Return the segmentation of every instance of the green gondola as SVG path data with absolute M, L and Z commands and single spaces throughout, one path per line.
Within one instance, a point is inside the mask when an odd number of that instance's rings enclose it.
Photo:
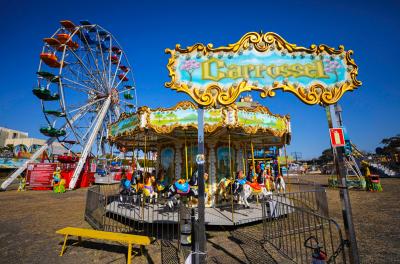
M 132 104 L 126 104 L 126 106 L 130 108 L 134 108 L 134 105 Z
M 38 75 L 41 77 L 46 78 L 44 79 L 52 80 L 55 76 L 55 75 L 49 72 L 43 71 L 38 71 L 37 74 Z
M 124 93 L 124 97 L 125 99 L 132 100 L 134 98 L 132 94 L 128 93 Z
M 48 80 L 49 81 L 51 81 L 53 83 L 58 83 L 59 81 L 59 77 L 49 72 L 44 71 L 41 71 L 37 72 L 37 75 Z
M 58 137 L 67 135 L 65 130 L 58 129 L 51 127 L 42 127 L 41 129 L 40 127 L 40 132 L 45 135 L 51 137 Z
M 66 116 L 65 113 L 61 112 L 62 111 L 49 110 L 45 110 L 44 113 L 55 116 L 60 117 L 64 117 Z
M 43 100 L 46 101 L 50 101 L 59 100 L 59 95 L 56 93 L 52 95 L 49 89 L 44 88 L 40 87 L 39 87 L 32 89 L 33 94 L 37 96 L 38 98 Z
M 54 78 L 50 80 L 52 83 L 59 83 L 60 79 L 60 77 L 59 76 L 55 76 Z

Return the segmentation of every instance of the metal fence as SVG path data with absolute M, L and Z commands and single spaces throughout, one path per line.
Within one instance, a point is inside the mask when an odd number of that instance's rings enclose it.
M 85 219 L 94 229 L 103 230 L 104 228 L 104 213 L 105 197 L 104 195 L 100 193 L 100 186 L 92 186 L 92 187 L 88 189 L 86 198 L 85 215 L 84 213 Z
M 254 199 L 252 207 L 253 212 L 260 210 L 260 223 L 249 227 L 259 228 L 261 232 L 255 232 L 261 236 L 255 238 L 254 233 L 243 243 L 268 243 L 287 259 L 295 263 L 310 263 L 315 259 L 321 258 L 330 263 L 346 263 L 345 244 L 339 227 L 335 221 L 329 218 L 327 196 L 324 186 L 303 182 L 289 183 L 286 190 L 291 192 L 275 193 L 269 197 L 258 200 Z M 169 209 L 164 198 L 160 198 L 155 201 L 150 201 L 137 194 L 125 195 L 119 195 L 118 185 L 108 185 L 103 186 L 94 186 L 88 189 L 85 213 L 85 219 L 94 229 L 116 232 L 121 232 L 151 236 L 161 241 L 161 251 L 164 258 L 178 258 L 175 251 L 163 250 L 163 248 L 179 248 L 185 259 L 191 251 L 198 251 L 191 243 L 196 237 L 195 233 L 198 215 L 196 209 L 189 208 L 182 203 L 173 209 Z M 207 208 L 206 214 L 218 210 L 218 216 L 222 212 L 226 213 L 227 223 L 235 230 L 239 231 L 246 228 L 239 226 L 250 220 L 257 220 L 258 214 L 243 214 L 247 209 L 228 200 L 219 204 L 216 208 Z M 242 220 L 239 215 L 246 215 Z
M 85 214 L 85 219 L 93 228 L 106 231 L 127 233 L 144 235 L 154 237 L 162 240 L 175 241 L 179 239 L 180 233 L 180 213 L 179 206 L 173 209 L 169 209 L 161 198 L 156 201 L 154 200 L 145 199 L 140 195 L 136 194 L 128 195 L 122 195 L 118 194 L 118 186 L 94 186 L 88 189 L 87 194 Z
M 291 192 L 281 193 L 275 193 L 274 197 L 281 200 L 286 199 L 290 200 L 292 205 L 301 208 L 307 209 L 313 212 L 318 213 L 326 217 L 329 217 L 329 210 L 327 197 L 326 190 L 324 186 L 307 182 L 298 182 L 289 184 L 287 189 Z
M 319 207 L 322 204 L 318 201 L 318 197 L 324 197 L 315 190 L 300 192 L 274 195 L 263 201 L 263 231 L 264 241 L 269 243 L 274 247 L 285 257 L 295 263 L 346 263 L 345 245 L 339 225 L 335 221 L 319 212 L 325 210 L 325 206 Z

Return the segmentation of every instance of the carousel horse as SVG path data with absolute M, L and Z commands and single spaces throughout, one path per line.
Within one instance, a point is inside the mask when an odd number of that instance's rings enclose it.
M 216 201 L 218 204 L 219 198 L 220 197 L 222 197 L 224 201 L 226 201 L 228 200 L 227 196 L 230 192 L 232 183 L 232 180 L 224 177 L 224 178 L 221 179 L 217 185 L 217 189 L 216 190 L 211 203 L 212 208 L 215 204 Z
M 214 207 L 215 200 L 215 196 L 213 192 L 212 187 L 208 182 L 209 177 L 208 173 L 204 173 L 204 179 L 205 197 L 205 203 L 206 207 Z
M 132 198 L 133 196 L 134 202 L 136 202 L 136 197 L 132 195 L 136 194 L 135 193 L 135 188 L 136 184 L 131 184 L 133 183 L 129 180 L 125 178 L 124 177 L 121 181 L 120 185 L 119 194 L 120 205 L 123 206 L 125 206 L 131 204 Z
M 158 177 L 158 178 L 155 182 L 153 187 L 155 188 L 158 193 L 162 195 L 168 191 L 168 184 L 167 180 L 166 180 L 163 172 L 161 172 Z
M 243 203 L 244 206 L 248 208 L 250 207 L 248 202 L 248 198 L 252 196 L 256 196 L 258 203 L 258 199 L 264 197 L 269 196 L 272 192 L 268 192 L 266 188 L 258 184 L 257 179 L 256 181 L 256 176 L 253 177 L 253 182 L 246 182 L 246 184 L 242 185 L 241 191 L 240 188 L 240 183 L 239 181 L 235 181 L 235 183 L 234 194 L 239 196 L 239 203 Z
M 207 207 L 213 207 L 214 205 L 214 196 L 212 192 L 212 188 L 209 188 L 209 186 L 208 181 L 209 177 L 208 173 L 204 172 L 204 186 L 205 198 L 205 202 Z M 191 180 L 190 178 L 189 185 L 198 192 L 198 172 L 196 169 L 192 175 Z
M 197 186 L 198 180 L 198 176 L 197 169 L 192 175 L 191 179 L 188 182 L 184 179 L 180 179 L 174 182 L 169 188 L 167 194 L 168 201 L 167 204 L 171 209 L 174 205 L 179 203 L 179 200 L 175 197 L 179 194 L 179 197 L 193 197 L 197 198 L 198 196 L 198 191 Z
M 156 202 L 158 197 L 158 193 L 154 190 L 155 177 L 153 176 L 146 176 L 145 179 L 144 184 L 138 184 L 139 189 L 142 191 L 144 197 L 149 197 L 149 202 L 152 203 L 154 198 L 154 202 Z
M 275 183 L 273 177 L 271 175 L 270 176 L 266 170 L 264 170 L 263 175 L 263 184 L 259 184 L 264 187 L 265 187 L 268 192 L 276 190 L 275 189 Z
M 286 191 L 286 187 L 285 182 L 283 176 L 279 174 L 276 180 L 276 188 L 277 192 L 281 192 L 285 193 Z
M 179 200 L 175 197 L 179 194 L 179 197 L 198 197 L 198 195 L 197 188 L 193 188 L 187 181 L 183 179 L 180 179 L 176 181 L 169 187 L 167 194 L 168 201 L 167 204 L 169 208 L 173 208 L 174 205 L 179 203 Z

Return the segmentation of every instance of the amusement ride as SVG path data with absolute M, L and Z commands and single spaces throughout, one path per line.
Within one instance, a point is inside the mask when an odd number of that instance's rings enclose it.
M 49 37 L 43 39 L 44 44 L 40 56 L 40 60 L 37 73 L 37 84 L 32 92 L 41 101 L 41 106 L 47 125 L 40 128 L 40 132 L 49 138 L 45 144 L 37 150 L 25 164 L 18 169 L 2 184 L 1 188 L 6 189 L 8 185 L 26 169 L 29 163 L 36 160 L 55 141 L 60 142 L 70 154 L 70 158 L 66 157 L 67 161 L 77 160 L 74 172 L 69 182 L 69 189 L 73 189 L 89 156 L 103 156 L 113 151 L 107 139 L 108 129 L 108 124 L 118 120 L 122 112 L 130 113 L 136 110 L 137 106 L 136 88 L 132 68 L 122 47 L 111 33 L 99 25 L 84 21 L 77 25 L 70 21 L 65 20 L 60 22 L 61 26 Z

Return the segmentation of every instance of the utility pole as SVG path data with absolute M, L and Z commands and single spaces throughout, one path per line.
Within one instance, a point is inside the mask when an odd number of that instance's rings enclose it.
M 352 212 L 349 193 L 346 180 L 346 168 L 344 162 L 344 147 L 337 147 L 335 152 L 333 152 L 336 157 L 334 157 L 335 162 L 336 170 L 338 174 L 338 184 L 339 190 L 342 209 L 342 213 L 345 231 L 348 242 L 350 259 L 350 263 L 355 264 L 360 263 L 356 238 L 352 216 Z M 333 124 L 335 123 L 335 110 L 333 105 L 329 105 L 331 106 L 326 106 L 326 111 L 328 122 L 329 128 L 333 128 Z
M 296 162 L 300 159 L 302 159 L 302 153 L 300 152 L 292 152 L 291 154 L 294 158 Z

